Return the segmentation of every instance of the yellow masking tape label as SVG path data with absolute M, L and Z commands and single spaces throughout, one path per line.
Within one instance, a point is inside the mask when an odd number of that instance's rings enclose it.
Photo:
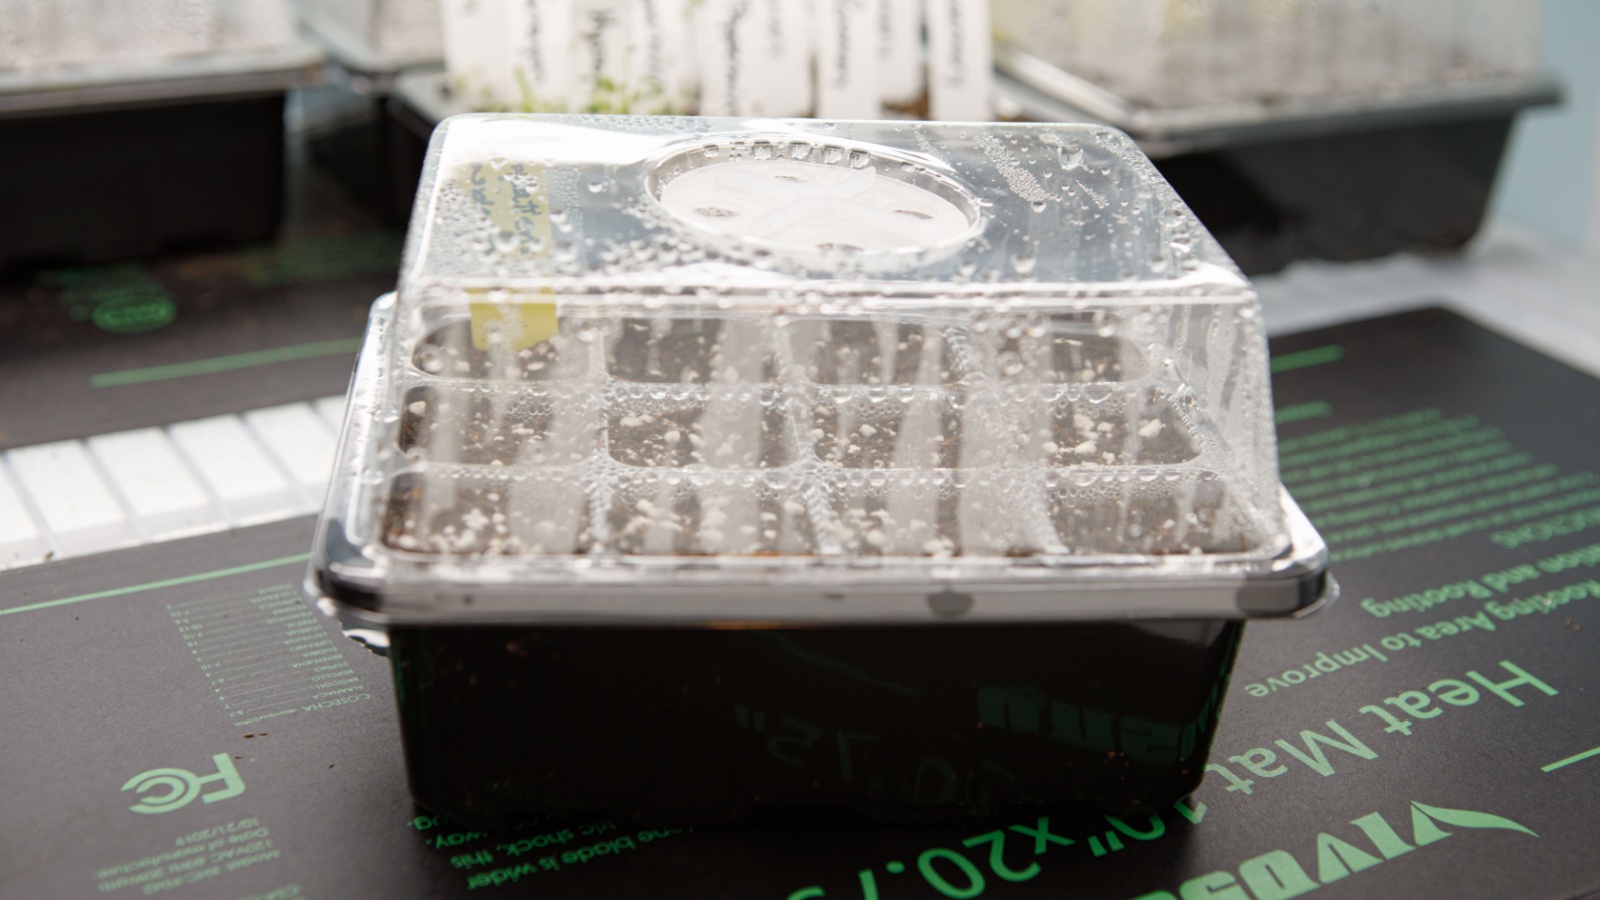
M 518 349 L 533 347 L 555 335 L 558 329 L 557 309 L 555 302 L 515 302 L 498 304 L 489 302 L 472 302 L 470 306 L 472 343 L 477 349 L 486 349 L 491 345 L 490 334 L 498 334 L 500 345 Z
M 455 170 L 455 185 L 504 236 L 517 238 L 500 251 L 507 258 L 533 258 L 550 256 L 553 239 L 543 164 L 502 162 L 498 165 L 470 164 Z M 497 336 L 499 345 L 516 349 L 530 348 L 556 335 L 559 326 L 555 302 L 486 302 L 475 298 L 470 302 L 471 336 L 475 349 L 489 349 L 491 335 Z

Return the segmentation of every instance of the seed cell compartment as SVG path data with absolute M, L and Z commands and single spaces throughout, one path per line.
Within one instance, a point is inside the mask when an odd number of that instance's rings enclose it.
M 1074 800 L 1120 810 L 1170 801 L 1197 785 L 1243 616 L 1299 614 L 1333 596 L 1322 543 L 1278 485 L 1263 330 L 1253 291 L 1126 137 L 1103 127 L 468 115 L 443 124 L 432 143 L 398 294 L 375 305 L 309 583 L 352 631 L 389 648 L 397 672 L 410 779 L 418 801 L 470 823 L 501 824 L 532 811 L 594 809 L 644 817 L 727 818 L 771 807 L 845 806 L 910 817 L 984 814 L 1009 805 Z M 772 755 L 751 708 L 876 741 L 841 773 L 800 750 Z M 1038 697 L 1107 718 L 1104 734 L 1042 733 L 1026 705 Z M 581 709 L 557 686 L 587 684 Z M 1135 659 L 1146 678 L 1112 677 Z
M 832 540 L 802 545 L 797 552 L 830 556 L 1009 556 L 1116 551 L 1122 540 L 1148 554 L 1215 550 L 1227 534 L 1238 552 L 1249 551 L 1255 525 L 1220 486 L 1205 496 L 1206 527 L 1193 530 L 1200 542 L 1188 544 L 1172 483 L 1219 479 L 1204 460 L 1194 426 L 1180 414 L 1171 390 L 1145 377 L 1129 382 L 1021 381 L 1024 373 L 1106 378 L 1137 370 L 1134 353 L 1111 339 L 1086 340 L 1069 321 L 1031 325 L 1027 346 L 1000 331 L 904 322 L 890 313 L 859 320 L 824 319 L 785 324 L 664 314 L 572 325 L 532 347 L 475 349 L 465 322 L 433 330 L 407 364 L 397 447 L 409 460 L 404 489 L 391 491 L 392 515 L 404 518 L 430 484 L 465 477 L 436 468 L 439 463 L 506 468 L 509 474 L 547 467 L 565 467 L 587 496 L 637 492 L 641 469 L 701 480 L 714 471 L 730 484 L 792 480 L 795 495 L 836 498 L 810 510 L 808 533 Z M 660 555 L 661 544 L 636 539 L 658 528 L 690 529 L 703 519 L 671 512 L 686 501 L 635 497 L 641 522 L 620 521 L 616 502 L 587 508 L 587 554 Z M 544 525 L 521 516 L 471 531 L 483 544 L 454 543 L 457 552 L 497 555 L 545 545 L 518 531 Z M 748 537 L 766 530 L 759 504 L 717 510 L 714 520 Z M 1042 518 L 1059 507 L 1105 534 L 1062 531 Z M 672 547 L 757 547 L 772 543 L 680 540 Z M 986 520 L 967 544 L 958 539 L 966 514 Z M 1001 517 L 978 494 L 1012 505 Z

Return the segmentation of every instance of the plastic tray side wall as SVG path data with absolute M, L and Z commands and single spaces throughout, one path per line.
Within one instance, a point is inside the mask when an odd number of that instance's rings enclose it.
M 769 808 L 848 807 L 915 820 L 987 815 L 1012 806 L 1066 802 L 1125 812 L 1172 802 L 1198 786 L 1244 623 L 1236 620 L 1175 620 L 1156 623 L 1087 623 L 1011 626 L 742 629 L 554 627 L 392 627 L 391 648 L 410 783 L 419 803 L 472 827 L 501 827 L 537 811 L 592 810 L 634 818 L 691 821 L 739 819 Z

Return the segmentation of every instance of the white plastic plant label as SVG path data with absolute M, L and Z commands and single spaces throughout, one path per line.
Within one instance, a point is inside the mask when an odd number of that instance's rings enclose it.
M 760 74 L 759 55 L 759 39 L 766 6 L 763 0 L 701 0 L 696 11 L 696 52 L 699 58 L 701 80 L 700 115 L 754 115 L 753 102 Z
M 814 23 L 817 46 L 817 116 L 821 118 L 846 119 L 875 119 L 881 112 L 878 86 L 877 0 L 816 0 Z
M 925 0 L 924 5 L 928 35 L 930 114 L 931 119 L 953 121 L 983 121 L 991 118 L 992 66 L 988 4 L 987 0 Z
M 922 6 L 919 0 L 876 0 L 880 97 L 886 104 L 907 106 L 919 100 L 924 88 L 924 65 L 922 55 Z
M 812 76 L 813 33 L 810 24 L 815 6 L 810 0 L 750 0 L 754 17 L 753 62 L 758 69 L 758 77 L 754 83 L 753 114 L 773 116 L 807 116 L 814 106 Z
M 811 67 L 811 4 L 802 0 L 702 0 L 697 18 L 696 47 L 701 73 L 700 114 L 705 115 L 762 115 L 803 116 L 811 113 L 813 102 Z
M 573 84 L 569 104 L 572 109 L 611 113 L 629 112 L 631 81 L 627 67 L 631 55 L 629 47 L 630 31 L 628 16 L 630 4 L 624 0 L 572 0 L 572 36 L 569 44 L 572 55 Z
M 628 41 L 625 68 L 630 97 L 629 112 L 651 114 L 680 114 L 688 109 L 696 82 L 690 60 L 687 0 L 631 0 L 627 8 Z
M 510 7 L 523 5 L 528 0 L 441 0 L 441 20 L 445 65 L 452 89 L 469 105 L 479 108 L 509 108 L 518 101 L 518 89 L 512 73 L 514 40 L 508 38 L 508 29 L 511 23 Z
M 511 41 L 512 74 L 520 100 L 520 107 L 534 111 L 561 111 L 579 109 L 586 97 L 579 94 L 573 55 L 574 24 L 572 3 L 565 0 L 509 0 L 511 5 L 507 25 L 507 35 Z

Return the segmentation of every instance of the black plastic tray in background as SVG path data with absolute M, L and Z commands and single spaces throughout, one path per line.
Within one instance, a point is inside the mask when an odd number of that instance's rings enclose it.
M 354 84 L 341 89 L 344 93 L 343 102 L 350 113 L 314 131 L 307 137 L 315 163 L 334 177 L 366 207 L 379 215 L 386 224 L 403 228 L 409 221 L 429 141 L 436 125 L 447 113 L 437 108 L 449 100 L 443 96 L 443 71 L 437 66 L 422 66 L 386 77 L 346 75 Z
M 409 103 L 403 90 L 399 90 L 387 100 L 385 122 L 388 132 L 386 147 L 388 165 L 393 176 L 395 204 L 403 208 L 406 217 L 401 221 L 408 221 L 422 172 L 428 146 L 437 121 L 416 109 Z M 402 76 L 402 89 L 411 76 Z
M 0 204 L 9 224 L 0 228 L 0 269 L 21 264 L 104 262 L 148 256 L 164 250 L 268 241 L 276 233 L 282 213 L 285 158 L 283 89 L 271 93 L 12 115 L 0 119 Z
M 341 183 L 359 203 L 378 215 L 385 224 L 403 228 L 409 220 L 433 123 L 423 121 L 397 98 L 397 85 L 407 77 L 407 72 L 360 72 L 338 67 L 334 75 L 329 105 L 341 107 L 344 114 L 331 116 L 319 126 L 308 130 L 307 140 L 314 163 Z M 418 70 L 437 71 L 438 66 L 418 66 Z
M 349 114 L 308 134 L 307 140 L 314 163 L 333 177 L 362 205 L 379 216 L 385 224 L 401 228 L 408 222 L 414 193 L 421 174 L 421 153 L 412 164 L 401 146 L 411 135 L 390 119 L 388 95 L 366 97 L 353 95 L 347 98 Z
M 1298 258 L 1350 261 L 1381 257 L 1398 251 L 1445 252 L 1460 249 L 1475 235 L 1484 218 L 1498 168 L 1510 137 L 1514 114 L 1483 118 L 1244 144 L 1153 159 L 1157 167 L 1246 274 L 1277 272 Z
M 1523 92 L 1480 102 L 1332 116 L 1320 121 L 1267 122 L 1245 127 L 1202 128 L 1190 133 L 1138 129 L 1133 123 L 1107 122 L 1128 131 L 1246 274 L 1277 272 L 1298 258 L 1346 261 L 1376 258 L 1400 251 L 1447 252 L 1463 247 L 1481 226 L 1516 116 L 1525 107 L 1558 102 L 1560 93 L 1553 83 L 1542 80 Z M 398 78 L 382 122 L 387 129 L 378 164 L 392 186 L 388 203 L 406 221 L 432 127 L 453 110 L 439 75 L 417 69 Z M 1105 120 L 1003 76 L 1002 89 L 1032 119 L 1059 121 Z
M 1537 78 L 1476 93 L 1468 86 L 1440 86 L 1430 98 L 1381 98 L 1365 109 L 1350 104 L 1321 116 L 1302 113 L 1252 121 L 1201 121 L 1198 111 L 1182 124 L 1154 124 L 1160 118 L 1089 85 L 1076 95 L 1078 80 L 1061 75 L 1062 97 L 1004 75 L 999 78 L 1001 93 L 1031 119 L 1050 121 L 1099 121 L 1127 131 L 1246 274 L 1275 273 L 1299 258 L 1350 261 L 1375 258 L 1402 251 L 1446 252 L 1462 248 L 1480 229 L 1516 116 L 1525 108 L 1561 102 L 1560 88 L 1551 80 Z

